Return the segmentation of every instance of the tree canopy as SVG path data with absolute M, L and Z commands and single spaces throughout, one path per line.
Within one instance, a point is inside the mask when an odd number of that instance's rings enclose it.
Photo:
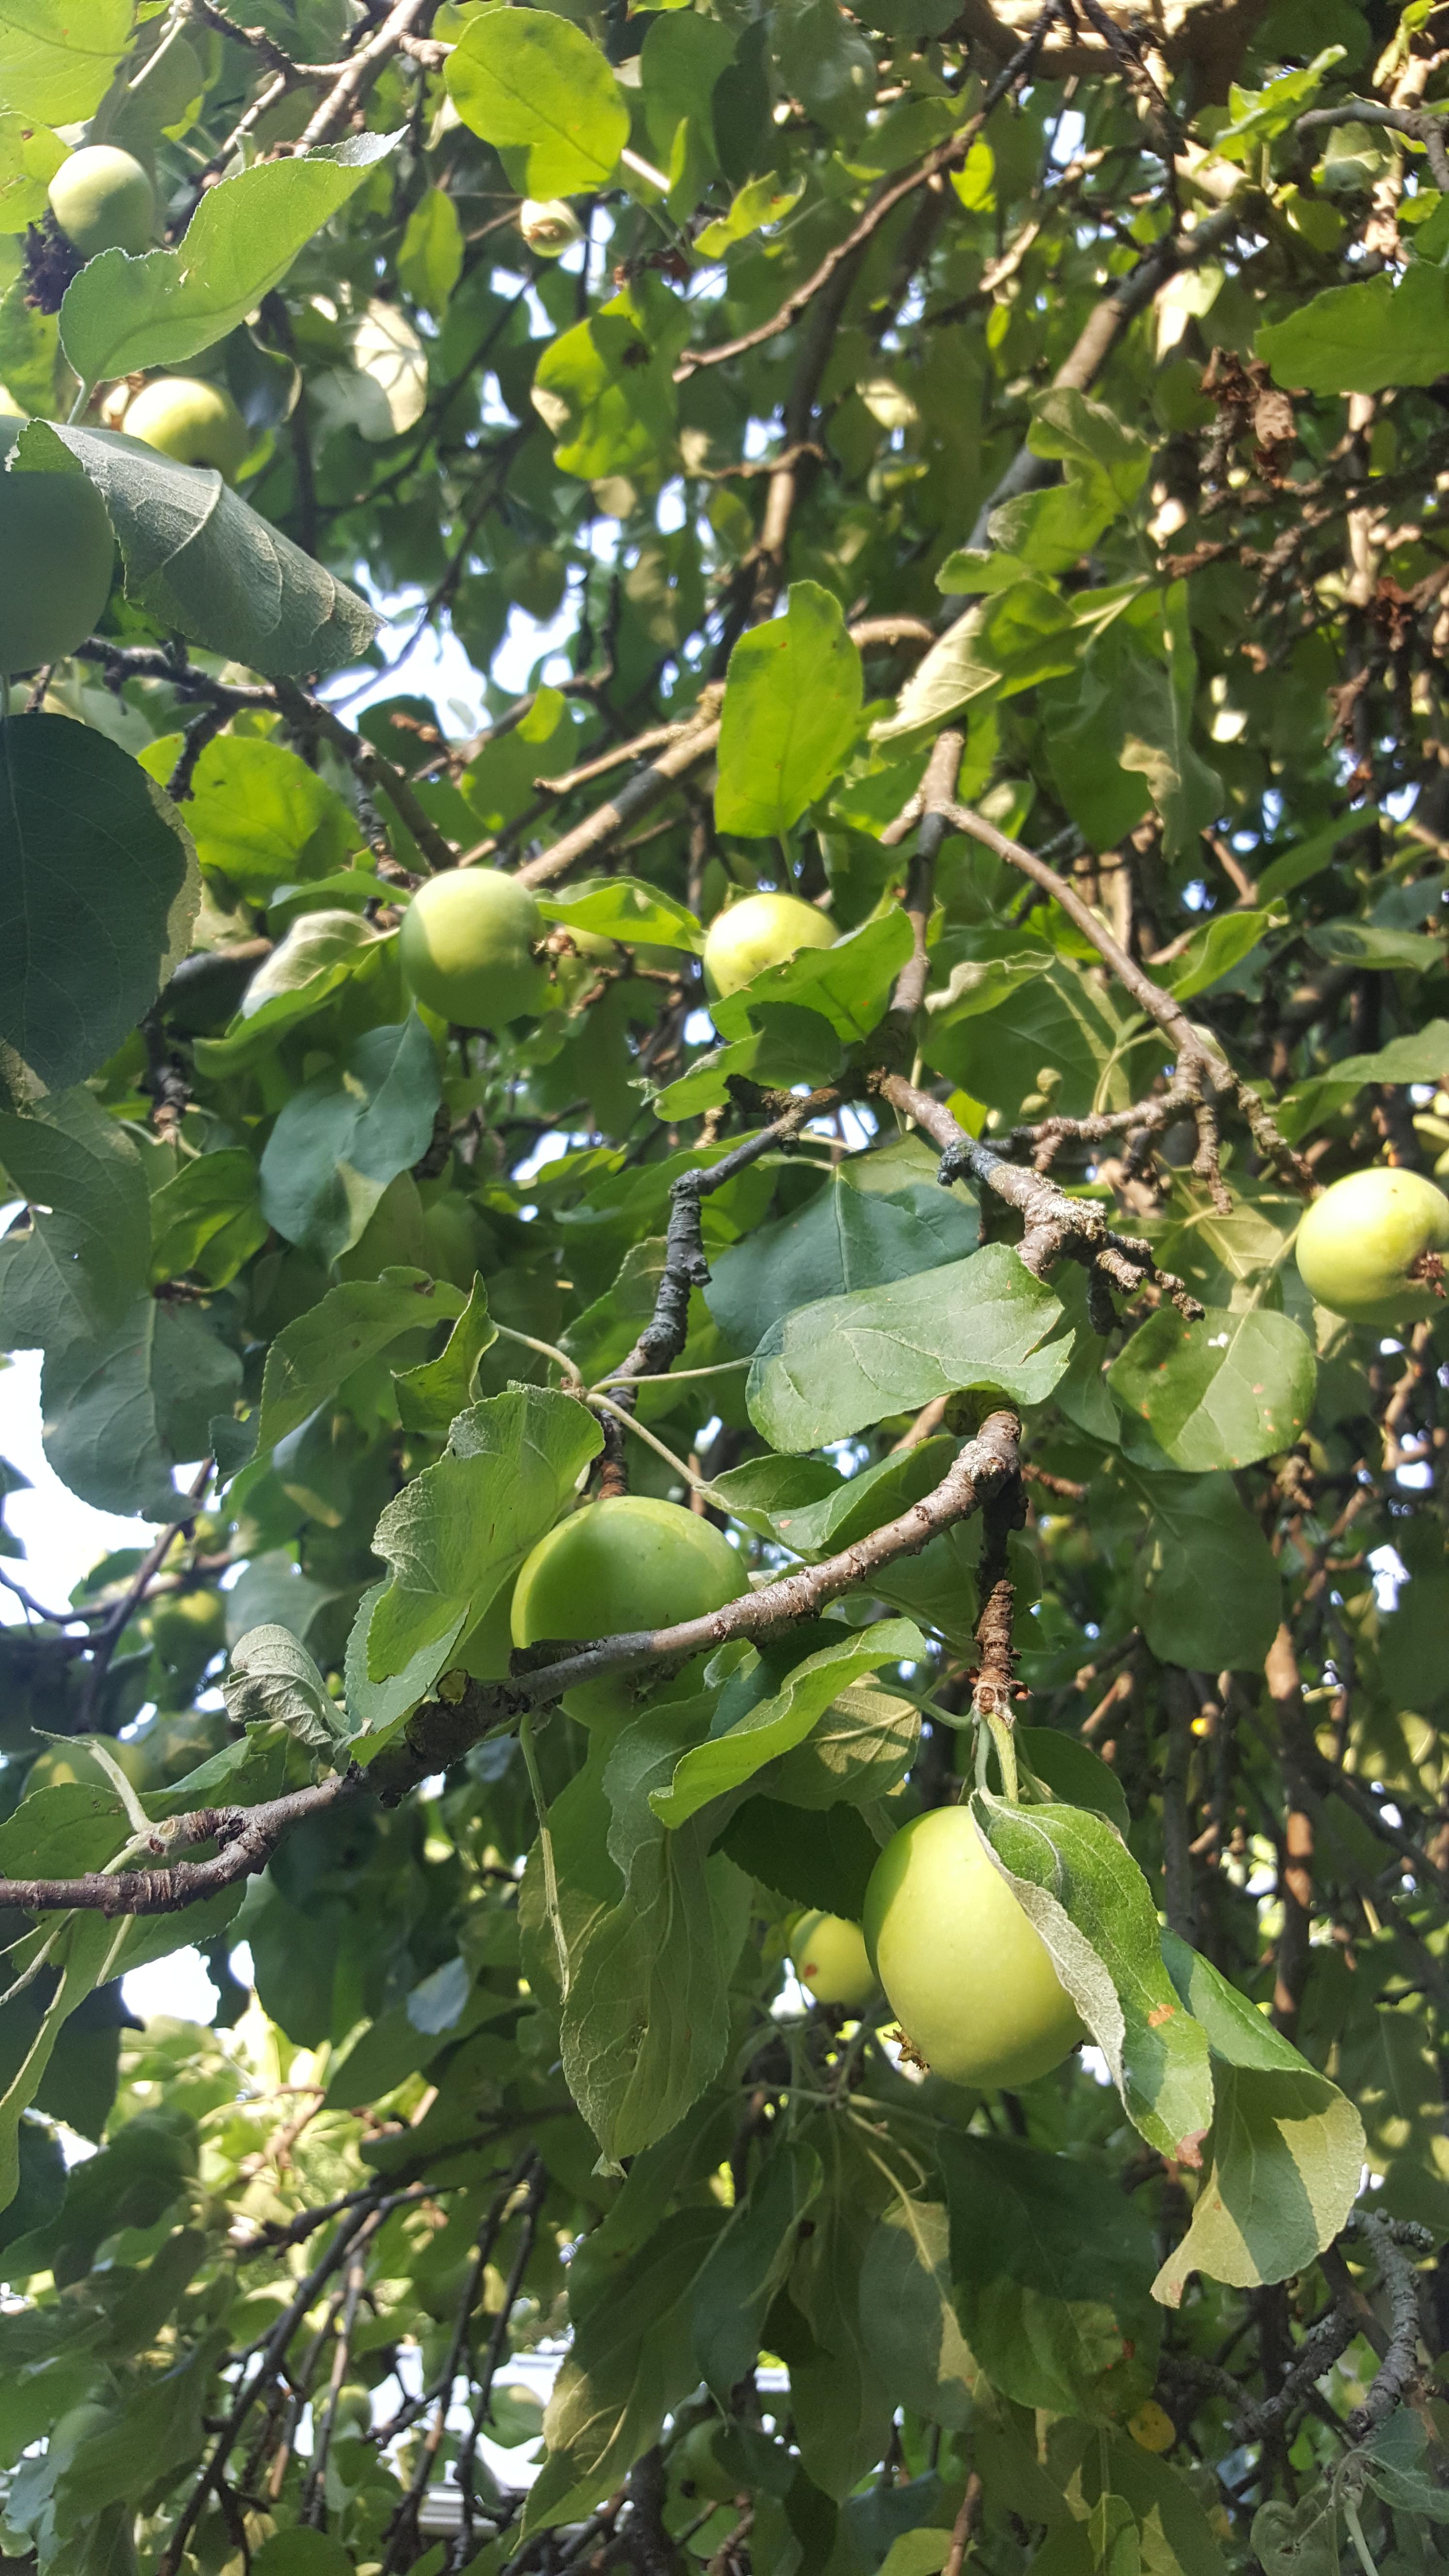
M 1444 1517 L 1449 1131 L 1449 39 L 1434 0 L 604 0 L 0 0 L 0 1178 L 0 1349 L 41 1353 L 45 1456 L 75 1496 L 156 1528 L 51 1602 L 1 1534 L 0 2553 L 37 2576 L 1027 2576 L 1428 2576 L 1448 2552 L 1449 1574 Z M 126 1972 L 194 1946 L 220 1997 L 210 2026 L 128 2013 Z M 414 646 L 433 631 L 472 704 L 419 693 Z

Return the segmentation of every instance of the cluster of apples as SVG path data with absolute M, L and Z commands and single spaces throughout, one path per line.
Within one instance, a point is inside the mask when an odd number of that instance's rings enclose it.
M 432 876 L 412 898 L 399 935 L 402 970 L 413 995 L 455 1026 L 493 1030 L 547 1009 L 555 996 L 538 955 L 549 927 L 529 890 L 497 869 L 475 866 Z M 803 948 L 832 946 L 835 930 L 824 913 L 790 895 L 762 892 L 719 913 L 708 933 L 702 962 L 709 991 L 717 997 L 737 991 L 766 966 L 784 962 Z M 575 932 L 570 935 L 585 953 L 610 951 L 612 943 Z

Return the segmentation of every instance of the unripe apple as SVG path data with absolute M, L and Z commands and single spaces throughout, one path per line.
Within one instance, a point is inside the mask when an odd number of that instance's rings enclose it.
M 518 219 L 519 230 L 526 244 L 541 256 L 554 259 L 583 239 L 583 228 L 569 203 L 561 200 L 542 201 L 526 200 L 520 207 Z
M 127 406 L 122 425 L 124 432 L 183 464 L 213 469 L 231 483 L 253 445 L 253 435 L 228 391 L 204 379 L 177 376 L 152 379 Z
M 129 153 L 113 146 L 92 144 L 72 153 L 50 181 L 48 193 L 52 216 L 68 240 L 87 260 L 112 247 L 138 255 L 151 247 L 157 226 L 153 184 L 145 167 Z
M 991 1859 L 968 1808 L 955 1805 L 927 1811 L 902 1828 L 886 1846 L 868 1882 L 864 1919 L 865 1941 L 893 2012 L 934 2072 L 956 2083 L 988 2089 L 1026 2084 L 1056 2066 L 1085 2035 L 1043 1942 Z
M 495 1029 L 548 1007 L 548 978 L 533 954 L 545 936 L 546 924 L 529 889 L 495 869 L 478 866 L 446 871 L 428 880 L 412 897 L 398 938 L 403 975 L 414 996 L 452 1024 L 470 1028 Z
M 1408 1170 L 1381 1166 L 1350 1175 L 1330 1187 L 1310 1206 L 1299 1227 L 1296 1250 L 1299 1273 L 1317 1302 L 1349 1320 L 1372 1325 L 1392 1325 L 1433 1313 L 1436 1304 L 1434 1271 L 1416 1277 L 1416 1265 L 1449 1249 L 1449 1198 L 1427 1178 Z
M 13 469 L 0 476 L 0 675 L 28 671 L 65 657 L 91 634 L 107 603 L 114 561 L 114 538 L 105 507 L 95 487 L 81 474 Z
M 878 1989 L 860 1926 L 830 1913 L 816 1912 L 802 1916 L 791 1932 L 791 1956 L 799 1982 L 822 2004 L 840 2005 L 855 2010 L 863 2009 Z
M 818 909 L 789 894 L 759 893 L 718 914 L 709 928 L 703 955 L 705 981 L 713 996 L 726 996 L 740 989 L 766 968 L 790 960 L 801 948 L 826 948 L 835 944 L 835 925 Z
M 720 1530 L 691 1510 L 651 1496 L 625 1496 L 592 1502 L 555 1525 L 526 1558 L 512 1598 L 512 1636 L 516 1648 L 554 1640 L 581 1643 L 637 1630 L 654 1630 L 706 1615 L 749 1589 L 744 1563 Z M 636 1686 L 629 1678 L 610 1676 L 565 1693 L 564 1708 L 587 1725 L 628 1714 Z

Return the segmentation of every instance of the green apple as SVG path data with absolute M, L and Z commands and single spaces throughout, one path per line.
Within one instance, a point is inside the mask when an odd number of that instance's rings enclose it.
M 583 239 L 583 228 L 569 203 L 561 200 L 540 201 L 524 200 L 519 210 L 518 221 L 519 230 L 525 243 L 540 255 L 549 258 L 556 258 Z
M 715 1525 L 686 1508 L 653 1497 L 627 1496 L 591 1502 L 554 1526 L 525 1559 L 512 1599 L 512 1638 L 516 1648 L 548 1641 L 586 1642 L 637 1630 L 654 1630 L 706 1615 L 749 1590 L 743 1559 Z M 626 1715 L 633 1704 L 636 1682 L 621 1675 L 580 1686 L 563 1697 L 566 1711 L 588 1725 Z
M 123 419 L 124 432 L 184 465 L 214 469 L 230 484 L 254 443 L 253 435 L 228 391 L 202 378 L 169 376 L 152 379 L 129 403 Z
M 704 976 L 710 992 L 717 997 L 733 994 L 766 968 L 787 961 L 803 948 L 823 949 L 835 945 L 835 928 L 826 915 L 793 895 L 761 892 L 717 914 L 709 929 L 703 954 Z
M 791 1932 L 791 1956 L 799 1981 L 819 2003 L 844 2006 L 856 2010 L 863 2008 L 878 1989 L 861 1929 L 853 1922 L 822 1911 L 801 1916 Z
M 546 924 L 531 893 L 497 869 L 475 866 L 440 873 L 427 881 L 412 897 L 399 934 L 402 973 L 414 996 L 452 1024 L 468 1028 L 495 1029 L 548 1007 L 549 981 L 534 954 L 546 934 Z
M 868 1883 L 864 1920 L 865 1941 L 892 2010 L 933 2071 L 954 2082 L 987 2089 L 1027 2084 L 1056 2066 L 1085 2035 L 1043 1942 L 991 1859 L 968 1808 L 955 1806 L 930 1810 L 903 1827 L 885 1847 Z
M 1431 1281 L 1415 1277 L 1415 1267 L 1424 1257 L 1449 1251 L 1449 1199 L 1431 1180 L 1408 1170 L 1381 1166 L 1350 1175 L 1329 1187 L 1308 1209 L 1299 1227 L 1295 1252 L 1300 1275 L 1318 1303 L 1349 1320 L 1374 1325 L 1393 1325 L 1431 1314 L 1438 1302 Z
M 92 633 L 109 597 L 114 559 L 114 538 L 105 507 L 95 487 L 82 473 L 29 471 L 13 466 L 0 480 L 0 676 L 32 670 L 65 657 Z
M 88 259 L 114 247 L 136 255 L 152 246 L 156 229 L 156 205 L 152 181 L 145 167 L 128 152 L 109 145 L 90 145 L 71 153 L 49 184 L 49 204 L 56 223 L 72 245 Z

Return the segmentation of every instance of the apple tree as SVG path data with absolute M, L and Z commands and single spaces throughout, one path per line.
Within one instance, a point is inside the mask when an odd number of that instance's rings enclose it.
M 46 1460 L 71 1495 L 149 1530 L 56 1600 L 0 1537 L 0 2554 L 35 2576 L 963 2576 L 1426 2576 L 1449 2559 L 1449 1571 L 1445 1526 L 1449 1101 L 1449 39 L 1434 0 L 559 0 L 0 0 L 0 1345 L 38 1373 Z M 122 1981 L 180 1950 L 207 1963 L 214 2020 L 140 2019 Z

